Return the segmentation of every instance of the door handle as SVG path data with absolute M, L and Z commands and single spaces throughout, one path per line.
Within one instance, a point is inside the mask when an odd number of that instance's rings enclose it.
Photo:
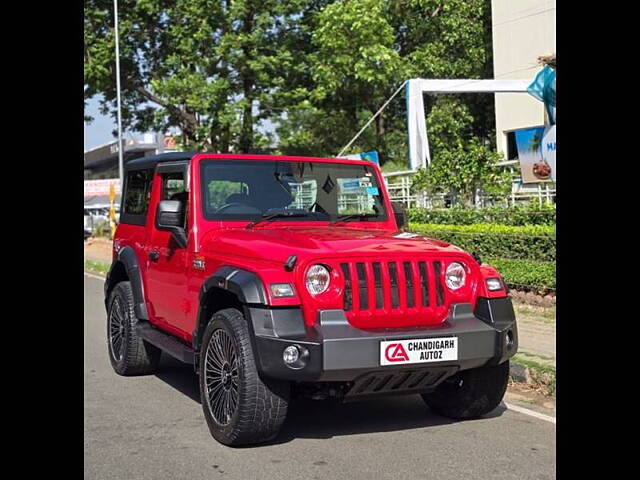
M 158 260 L 160 256 L 160 254 L 158 250 L 151 250 L 148 255 L 149 259 L 154 262 Z

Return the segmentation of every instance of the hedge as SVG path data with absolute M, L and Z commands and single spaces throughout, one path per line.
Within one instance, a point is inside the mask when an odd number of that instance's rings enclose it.
M 471 253 L 475 252 L 482 257 L 494 257 L 523 260 L 546 261 L 555 261 L 556 251 L 555 226 L 538 225 L 522 226 L 515 226 L 488 224 L 460 225 L 451 225 L 416 223 L 409 223 L 409 231 L 429 236 L 455 245 Z
M 479 223 L 492 223 L 517 226 L 530 225 L 556 225 L 556 209 L 554 204 L 533 204 L 524 206 L 473 208 L 456 207 L 440 209 L 412 208 L 408 210 L 409 221 L 419 223 L 447 224 L 460 225 L 469 225 Z
M 555 262 L 540 262 L 521 260 L 513 260 L 487 257 L 482 259 L 484 263 L 486 263 L 494 267 L 499 271 L 509 288 L 513 288 L 519 290 L 531 291 L 537 294 L 544 295 L 551 293 L 555 293 L 556 285 L 556 266 Z

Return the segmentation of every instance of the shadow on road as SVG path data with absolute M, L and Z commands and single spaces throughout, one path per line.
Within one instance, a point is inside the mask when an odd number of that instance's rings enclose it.
M 193 366 L 183 363 L 163 353 L 161 359 L 159 367 L 155 376 L 196 402 L 200 404 L 200 395 L 199 391 L 198 378 L 194 370 Z
M 326 439 L 338 436 L 407 430 L 451 424 L 456 422 L 431 412 L 418 394 L 405 396 L 387 397 L 344 403 L 295 398 L 291 403 L 285 423 L 278 437 L 273 441 L 262 446 L 287 443 L 297 438 Z M 200 403 L 198 380 L 193 368 L 163 354 L 157 377 L 194 401 Z M 506 408 L 502 402 L 495 410 L 482 418 L 500 417 Z

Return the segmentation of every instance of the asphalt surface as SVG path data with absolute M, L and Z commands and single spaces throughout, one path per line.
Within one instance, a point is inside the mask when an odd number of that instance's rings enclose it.
M 463 422 L 454 422 L 430 412 L 419 396 L 396 397 L 338 405 L 317 401 L 299 401 L 291 406 L 287 420 L 278 438 L 270 444 L 256 447 L 231 448 L 218 444 L 209 434 L 200 405 L 197 380 L 192 368 L 163 355 L 160 371 L 156 375 L 141 377 L 121 377 L 114 373 L 109 362 L 106 343 L 106 317 L 103 304 L 103 281 L 85 276 L 84 341 L 84 465 L 85 479 L 271 479 L 453 479 L 555 479 L 555 425 L 500 406 L 485 418 Z

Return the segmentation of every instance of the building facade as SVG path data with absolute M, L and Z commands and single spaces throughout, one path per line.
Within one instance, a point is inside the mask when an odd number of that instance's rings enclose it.
M 542 56 L 556 55 L 556 0 L 492 0 L 492 24 L 494 78 L 533 79 L 542 67 L 538 59 Z M 529 95 L 517 93 L 495 93 L 496 137 L 497 150 L 503 153 L 506 160 L 513 160 L 518 158 L 514 135 L 515 130 L 545 125 L 545 111 L 543 103 Z
M 84 152 L 84 176 L 85 180 L 107 179 L 112 178 L 118 178 L 119 174 L 118 155 L 118 141 L 114 140 L 105 144 L 88 150 Z M 175 139 L 171 136 L 153 133 L 149 133 L 133 138 L 124 139 L 123 164 L 131 160 L 160 153 L 174 151 L 178 149 Z

